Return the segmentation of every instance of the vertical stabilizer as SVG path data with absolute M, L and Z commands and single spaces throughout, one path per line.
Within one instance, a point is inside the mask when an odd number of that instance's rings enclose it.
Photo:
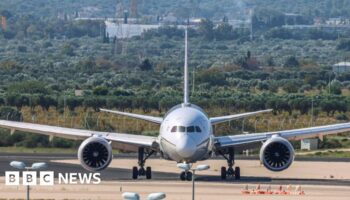
M 189 102 L 189 98 L 188 81 L 188 39 L 187 26 L 185 29 L 185 53 L 184 70 L 184 104 L 188 104 Z

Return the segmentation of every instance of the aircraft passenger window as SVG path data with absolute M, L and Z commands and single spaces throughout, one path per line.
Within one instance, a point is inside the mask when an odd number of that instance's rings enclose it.
M 188 127 L 187 128 L 187 132 L 190 133 L 195 132 L 195 127 L 194 126 L 190 126 Z
M 171 132 L 176 132 L 176 128 L 178 127 L 174 126 L 173 126 L 171 130 Z
M 199 126 L 196 126 L 196 132 L 201 132 L 201 130 Z
M 185 132 L 186 131 L 186 127 L 182 126 L 178 126 L 178 132 Z

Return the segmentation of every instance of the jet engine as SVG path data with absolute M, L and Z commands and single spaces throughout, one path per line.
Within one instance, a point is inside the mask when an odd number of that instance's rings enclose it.
M 263 145 L 260 150 L 260 160 L 264 165 L 266 168 L 272 171 L 281 171 L 286 169 L 291 165 L 294 160 L 294 149 L 290 142 L 287 140 L 281 137 L 277 136 L 273 136 L 273 137 L 267 140 Z
M 106 168 L 110 163 L 113 157 L 111 144 L 104 138 L 100 137 L 90 137 L 82 142 L 79 148 L 78 153 L 78 158 L 82 165 L 86 170 L 93 171 L 100 171 Z

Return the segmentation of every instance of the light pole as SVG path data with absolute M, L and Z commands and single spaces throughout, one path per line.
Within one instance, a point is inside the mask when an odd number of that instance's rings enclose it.
M 47 168 L 47 164 L 43 162 L 37 163 L 33 163 L 31 167 L 27 167 L 24 162 L 18 161 L 12 161 L 11 163 L 10 161 L 10 166 L 11 166 L 17 169 L 22 170 L 27 170 L 25 171 L 34 170 L 40 170 L 46 168 Z M 27 184 L 27 198 L 25 199 L 29 200 L 29 196 L 30 188 L 29 184 Z
M 126 200 L 140 200 L 140 197 L 138 193 L 126 192 L 125 191 L 122 195 L 123 199 Z M 166 194 L 162 192 L 158 192 L 160 193 L 152 193 L 148 195 L 147 200 L 161 200 L 165 198 L 166 196 Z
M 311 126 L 313 126 L 314 111 L 314 98 L 312 95 L 311 104 L 312 109 L 311 107 L 312 110 L 311 113 Z
M 192 171 L 192 200 L 196 199 L 195 198 L 195 171 L 200 171 L 207 170 L 211 167 L 208 165 L 198 165 L 196 168 L 192 169 L 192 164 L 183 163 L 179 163 L 178 165 L 177 163 L 177 167 L 182 169 L 186 171 Z

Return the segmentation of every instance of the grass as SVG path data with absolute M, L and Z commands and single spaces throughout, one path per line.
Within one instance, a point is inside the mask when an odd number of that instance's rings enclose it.
M 317 152 L 304 155 L 305 156 L 317 157 L 321 157 L 338 158 L 350 158 L 350 151 L 348 151 L 328 150 L 330 151 L 320 152 L 321 151 Z

